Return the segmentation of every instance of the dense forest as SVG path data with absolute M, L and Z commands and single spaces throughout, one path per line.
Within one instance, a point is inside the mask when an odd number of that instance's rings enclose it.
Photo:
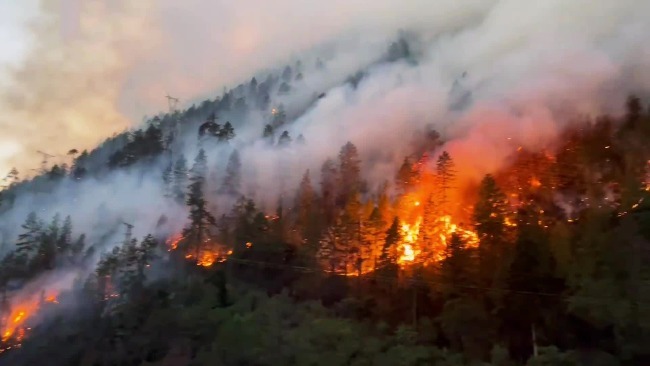
M 171 213 L 156 211 L 157 221 L 150 234 L 137 237 L 135 224 L 110 214 L 108 205 L 84 214 L 96 217 L 100 225 L 78 229 L 69 212 L 42 213 L 35 206 L 15 235 L 3 235 L 4 252 L 0 265 L 1 365 L 358 365 L 650 365 L 650 159 L 650 111 L 638 97 L 628 97 L 624 115 L 587 118 L 569 123 L 558 139 L 542 150 L 515 146 L 506 165 L 475 182 L 465 179 L 464 169 L 445 148 L 447 138 L 433 129 L 417 131 L 411 151 L 383 182 L 369 182 L 355 140 L 340 146 L 339 154 L 319 163 L 320 171 L 306 170 L 296 186 L 279 174 L 280 193 L 262 202 L 255 197 L 266 186 L 252 187 L 243 180 L 248 163 L 240 152 L 246 144 L 260 143 L 284 159 L 276 166 L 279 172 L 296 170 L 289 157 L 319 137 L 291 133 L 290 123 L 325 96 L 317 93 L 301 107 L 290 109 L 273 101 L 302 80 L 305 67 L 298 62 L 258 82 L 255 78 L 201 105 L 152 117 L 143 128 L 116 135 L 91 151 L 69 151 L 73 164 L 49 167 L 33 179 L 21 180 L 15 169 L 5 179 L 9 186 L 1 193 L 0 220 L 13 214 L 22 197 L 36 195 L 42 199 L 58 189 L 73 198 L 78 187 L 121 174 L 147 181 L 150 174 L 161 188 L 161 201 L 184 212 L 184 226 L 171 225 Z M 264 114 L 265 122 L 250 142 L 235 142 L 252 110 Z M 381 64 L 412 58 L 407 42 L 394 42 Z M 460 95 L 451 107 L 462 108 L 472 97 L 456 84 L 452 92 Z M 342 81 L 353 88 L 364 79 L 363 71 Z M 312 70 L 327 67 L 318 59 Z

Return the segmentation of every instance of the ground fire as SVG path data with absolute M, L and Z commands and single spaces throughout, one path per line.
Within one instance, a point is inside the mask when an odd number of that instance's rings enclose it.
M 57 294 L 53 293 L 41 293 L 40 297 L 34 296 L 26 300 L 16 302 L 16 304 L 7 304 L 7 314 L 0 319 L 0 330 L 2 335 L 0 353 L 9 350 L 14 347 L 20 347 L 21 343 L 30 329 L 29 322 L 46 304 L 58 304 Z

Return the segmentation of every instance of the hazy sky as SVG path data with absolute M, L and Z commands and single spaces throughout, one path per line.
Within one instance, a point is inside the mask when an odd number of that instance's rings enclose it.
M 407 29 L 431 36 L 434 42 L 425 53 L 425 65 L 417 71 L 437 77 L 421 82 L 426 91 L 416 95 L 427 106 L 435 97 L 432 85 L 447 89 L 445 79 L 467 70 L 483 102 L 497 102 L 507 105 L 507 100 L 527 98 L 526 105 L 555 106 L 559 101 L 579 106 L 580 111 L 595 111 L 603 100 L 618 104 L 618 100 L 600 96 L 605 91 L 616 97 L 628 92 L 645 91 L 650 83 L 650 48 L 645 41 L 650 28 L 645 15 L 650 11 L 649 0 L 207 0 L 0 0 L 0 103 L 0 176 L 14 165 L 24 173 L 40 164 L 36 149 L 63 155 L 70 149 L 91 148 L 106 137 L 140 122 L 144 114 L 156 113 L 166 109 L 165 93 L 170 93 L 186 102 L 216 96 L 224 87 L 248 80 L 259 69 L 284 65 L 314 47 L 327 42 L 348 43 L 348 69 L 377 50 L 377 46 L 394 40 L 399 29 Z M 16 62 L 16 68 L 7 79 L 7 62 Z M 323 128 L 329 128 L 332 118 L 323 115 Z M 24 23 L 29 18 L 33 28 L 27 32 Z
M 27 50 L 27 46 L 29 33 L 25 28 L 25 23 L 29 17 L 34 15 L 36 11 L 36 0 L 24 0 L 18 1 L 4 0 L 0 2 L 0 46 L 0 62 L 1 68 L 5 68 L 8 63 L 17 63 Z

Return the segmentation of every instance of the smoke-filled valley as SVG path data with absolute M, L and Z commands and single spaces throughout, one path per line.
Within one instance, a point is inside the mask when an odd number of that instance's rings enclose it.
M 506 1 L 426 2 L 358 1 L 310 6 L 287 0 L 272 6 L 249 0 L 231 7 L 195 1 L 175 9 L 171 2 L 107 5 L 92 1 L 79 7 L 80 21 L 73 41 L 58 43 L 44 36 L 59 22 L 47 5 L 34 31 L 38 41 L 0 97 L 6 112 L 0 123 L 12 145 L 0 151 L 0 168 L 10 167 L 0 197 L 0 365 L 640 365 L 650 363 L 650 192 L 650 109 L 646 100 L 650 85 L 650 49 L 644 39 L 650 28 L 643 16 L 650 6 L 641 1 Z M 133 105 L 160 110 L 140 123 L 128 123 L 130 115 L 146 112 Z M 218 12 L 224 27 L 210 37 L 214 20 L 201 13 Z M 39 163 L 24 152 L 37 149 L 44 161 L 33 173 L 30 168 Z M 102 63 L 92 63 L 91 51 L 105 56 Z M 18 126 L 8 122 L 12 117 L 33 122 Z M 106 20 L 99 29 L 94 23 L 105 14 Z M 175 11 L 196 23 L 188 26 Z M 128 128 L 109 137 L 110 130 Z

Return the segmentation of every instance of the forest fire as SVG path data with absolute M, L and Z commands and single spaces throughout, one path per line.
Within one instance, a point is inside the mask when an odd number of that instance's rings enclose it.
M 183 241 L 183 236 L 180 234 L 176 234 L 172 236 L 167 240 L 167 244 L 169 248 L 168 251 L 176 250 L 178 248 L 178 244 L 179 244 L 182 239 Z
M 2 321 L 1 339 L 4 344 L 13 340 L 15 344 L 19 346 L 21 341 L 24 339 L 26 331 L 31 329 L 27 327 L 27 321 L 36 314 L 42 307 L 46 303 L 58 304 L 58 302 L 56 294 L 51 294 L 47 296 L 43 294 L 39 300 L 35 299 L 18 303 L 12 309 L 7 316 L 3 316 Z
M 435 220 L 433 227 L 439 234 L 430 239 L 425 241 L 420 232 L 422 225 L 422 217 L 418 217 L 414 225 L 402 224 L 401 228 L 402 234 L 402 241 L 400 255 L 398 262 L 401 265 L 407 265 L 416 262 L 421 262 L 425 265 L 431 264 L 429 259 L 423 258 L 419 258 L 420 254 L 426 249 L 434 249 L 433 261 L 439 261 L 444 259 L 444 249 L 446 248 L 448 239 L 454 234 L 458 234 L 465 243 L 467 247 L 477 247 L 479 240 L 477 234 L 473 231 L 464 229 L 458 225 L 453 223 L 451 215 L 444 215 Z
M 228 256 L 232 254 L 232 250 L 223 250 L 217 245 L 212 244 L 209 240 L 207 244 L 208 248 L 201 249 L 197 259 L 195 254 L 188 253 L 185 255 L 185 259 L 195 261 L 197 266 L 206 267 L 210 267 L 216 263 L 222 263 L 226 261 Z M 178 249 L 180 242 L 185 238 L 180 234 L 175 234 L 166 241 L 170 252 Z M 249 242 L 246 247 L 250 247 Z

